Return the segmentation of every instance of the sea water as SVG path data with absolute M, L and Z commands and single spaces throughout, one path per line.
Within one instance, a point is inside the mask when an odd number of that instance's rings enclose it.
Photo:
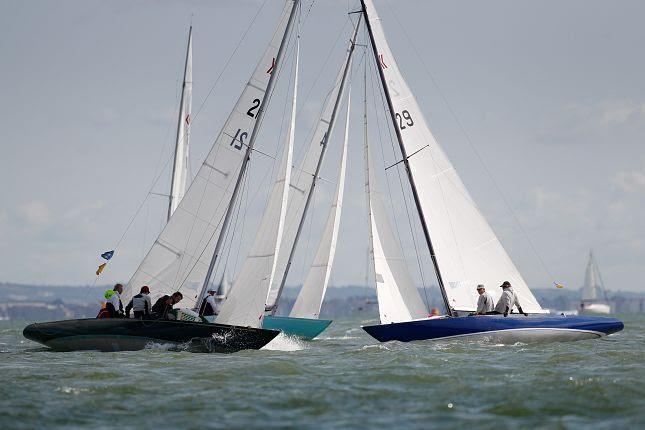
M 626 330 L 602 339 L 566 343 L 502 345 L 455 340 L 450 342 L 378 343 L 359 328 L 374 321 L 349 320 L 335 321 L 317 340 L 305 342 L 281 335 L 262 350 L 227 354 L 196 354 L 157 344 L 143 351 L 114 353 L 86 352 L 52 352 L 21 337 L 25 322 L 0 321 L 0 429 L 89 428 L 301 428 L 516 428 L 645 428 L 645 316 L 622 316 Z

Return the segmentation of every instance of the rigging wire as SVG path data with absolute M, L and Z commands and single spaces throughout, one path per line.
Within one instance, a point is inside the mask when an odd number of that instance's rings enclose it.
M 415 44 L 398 18 L 396 14 L 388 3 L 391 14 L 403 32 L 414 52 L 433 84 L 464 137 L 470 148 L 477 157 L 485 172 L 493 184 L 497 192 L 502 199 L 507 209 L 528 243 L 533 252 L 539 261 L 543 269 L 553 283 L 556 283 L 555 278 L 551 272 L 515 213 L 510 203 L 501 189 L 484 160 L 471 139 L 470 135 L 452 107 L 444 93 L 439 86 L 434 76 L 420 54 Z

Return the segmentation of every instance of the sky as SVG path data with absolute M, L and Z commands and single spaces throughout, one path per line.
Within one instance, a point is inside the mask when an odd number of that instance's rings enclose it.
M 467 1 L 375 0 L 390 46 L 432 130 L 530 287 L 549 288 L 555 280 L 574 290 L 582 285 L 589 248 L 594 250 L 607 288 L 645 292 L 645 110 L 644 3 L 639 1 Z M 0 104 L 0 244 L 0 282 L 79 285 L 93 284 L 100 253 L 119 245 L 115 258 L 98 282 L 127 281 L 162 227 L 168 186 L 170 160 L 188 28 L 193 23 L 194 117 L 191 145 L 191 164 L 196 172 L 271 36 L 281 10 L 282 1 L 38 1 L 0 0 L 0 77 L 2 100 Z M 357 9 L 356 0 L 304 0 L 301 21 L 300 95 L 295 155 L 297 160 L 326 93 L 339 67 L 351 29 L 347 12 Z M 367 232 L 364 202 L 360 105 L 353 105 L 345 205 L 332 277 L 332 285 L 364 284 L 367 268 Z M 300 283 L 326 213 L 324 202 L 333 194 L 338 152 L 330 151 L 312 218 L 290 284 Z M 276 154 L 286 91 L 284 84 L 278 89 L 257 147 Z M 264 204 L 261 194 L 248 197 L 242 239 L 234 252 L 241 260 Z M 261 190 L 271 163 L 263 160 L 249 177 Z M 422 283 L 411 240 L 402 238 L 415 279 Z M 422 258 L 425 283 L 433 283 L 427 256 Z M 362 83 L 357 79 L 352 98 L 360 101 Z

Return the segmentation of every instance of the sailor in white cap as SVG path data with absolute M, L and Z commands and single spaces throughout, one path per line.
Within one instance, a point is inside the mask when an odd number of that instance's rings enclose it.
M 503 290 L 502 294 L 495 308 L 495 313 L 502 314 L 506 317 L 513 309 L 516 306 L 520 314 L 529 315 L 523 311 L 520 302 L 511 285 L 509 281 L 504 281 L 500 286 Z
M 475 315 L 484 315 L 494 310 L 495 306 L 494 300 L 490 294 L 486 292 L 485 287 L 482 283 L 477 286 L 477 291 L 479 295 L 477 305 L 477 309 Z

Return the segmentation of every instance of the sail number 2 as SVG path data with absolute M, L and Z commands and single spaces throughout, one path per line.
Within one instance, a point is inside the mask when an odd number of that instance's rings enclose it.
M 400 128 L 402 130 L 406 129 L 407 127 L 411 127 L 415 124 L 410 114 L 407 110 L 403 110 L 399 115 L 399 113 L 395 113 L 396 118 Z M 405 123 L 404 125 L 404 121 L 405 119 Z

